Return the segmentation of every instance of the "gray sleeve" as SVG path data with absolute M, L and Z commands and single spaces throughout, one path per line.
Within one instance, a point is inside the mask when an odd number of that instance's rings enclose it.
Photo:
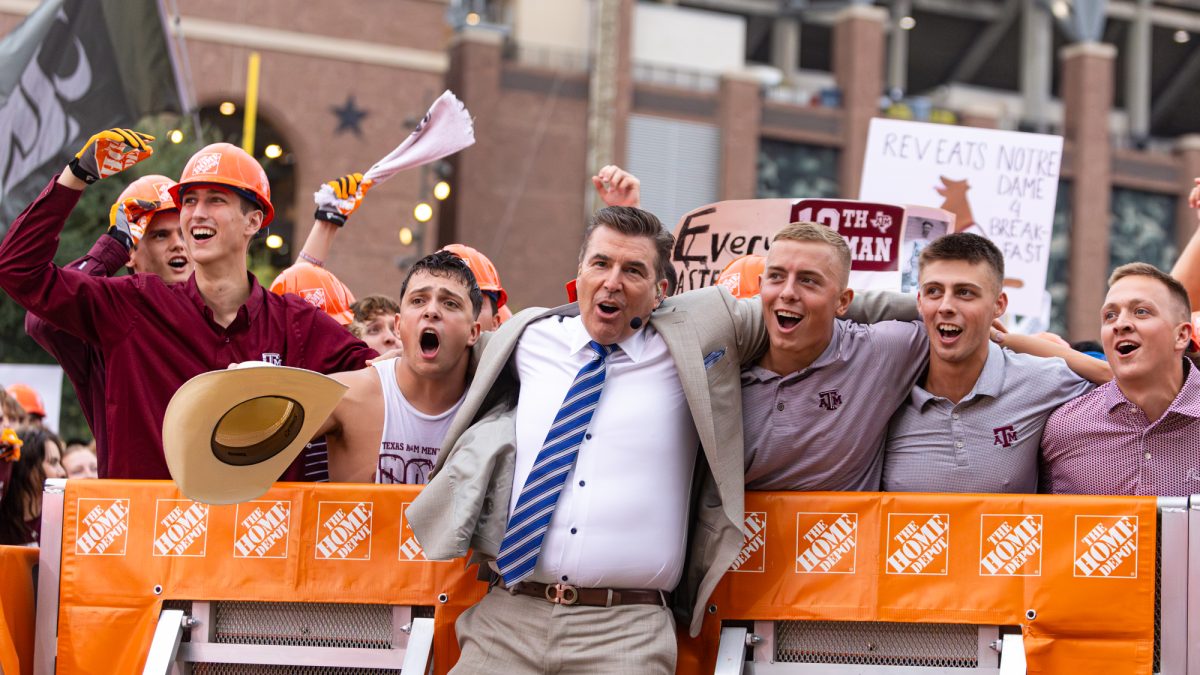
M 1045 389 L 1042 393 L 1046 401 L 1056 408 L 1066 402 L 1091 391 L 1096 385 L 1076 374 L 1061 357 L 1044 358 L 1044 375 L 1038 379 L 1044 383 Z
M 889 291 L 864 291 L 856 294 L 844 318 L 860 323 L 875 323 L 892 320 L 897 321 L 914 321 L 920 319 L 917 309 L 916 296 L 908 294 Z

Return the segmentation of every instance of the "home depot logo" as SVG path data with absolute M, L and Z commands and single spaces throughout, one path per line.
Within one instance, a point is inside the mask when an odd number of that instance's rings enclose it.
M 1076 515 L 1075 522 L 1074 577 L 1137 578 L 1138 516 L 1108 516 Z
M 910 514 L 901 513 L 888 515 L 887 565 L 886 574 L 901 574 L 944 575 L 948 573 L 950 518 L 948 514 Z
M 315 556 L 320 559 L 370 560 L 371 552 L 373 502 L 320 502 L 318 506 L 318 535 Z
M 982 514 L 981 519 L 980 564 L 980 576 L 1040 576 L 1043 544 L 1043 516 L 1036 514 Z
M 317 288 L 315 289 L 302 289 L 300 292 L 301 297 L 310 304 L 323 310 L 326 308 L 326 296 L 324 288 Z
M 766 532 L 767 514 L 763 512 L 746 512 L 744 520 L 745 536 L 743 546 L 731 566 L 729 571 L 738 572 L 765 572 L 765 566 Z
M 290 536 L 291 503 L 283 501 L 249 501 L 237 505 L 235 517 L 234 558 L 287 558 Z
M 856 568 L 858 515 L 854 513 L 797 513 L 796 573 L 820 573 L 853 574 Z
M 399 561 L 426 561 L 423 550 L 412 531 L 407 518 L 407 510 L 411 503 L 401 503 L 400 545 L 399 556 Z
M 128 499 L 111 499 L 81 498 L 77 500 L 76 551 L 78 555 L 125 555 L 129 525 L 129 514 L 130 504 Z
M 204 153 L 196 157 L 191 174 L 191 175 L 210 174 L 216 173 L 218 169 L 222 155 L 221 153 Z
M 156 505 L 155 528 L 152 555 L 157 556 L 180 557 L 205 557 L 209 517 L 209 505 L 186 500 L 157 500 Z

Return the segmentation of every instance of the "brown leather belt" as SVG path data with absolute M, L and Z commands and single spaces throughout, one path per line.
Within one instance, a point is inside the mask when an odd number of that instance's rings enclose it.
M 554 604 L 605 607 L 628 605 L 651 605 L 668 606 L 670 602 L 670 593 L 656 590 L 626 589 L 582 588 L 560 583 L 546 584 L 537 582 L 523 581 L 510 588 L 505 586 L 502 582 L 498 583 L 499 587 L 511 593 L 525 595 L 538 598 Z

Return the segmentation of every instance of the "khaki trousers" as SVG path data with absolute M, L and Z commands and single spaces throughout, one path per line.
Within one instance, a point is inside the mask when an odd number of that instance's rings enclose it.
M 661 606 L 632 605 L 607 608 L 556 605 L 534 597 L 514 595 L 503 589 L 493 587 L 483 599 L 460 616 L 455 624 L 462 655 L 450 675 L 502 673 L 548 675 L 576 673 L 626 675 L 672 675 L 675 671 L 677 649 L 674 619 L 670 609 Z

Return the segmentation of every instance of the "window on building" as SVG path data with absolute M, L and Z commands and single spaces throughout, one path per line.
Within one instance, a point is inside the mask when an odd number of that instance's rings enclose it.
M 1046 283 L 1052 302 L 1048 331 L 1067 337 L 1068 331 L 1068 303 L 1069 281 L 1070 237 L 1071 226 L 1070 209 L 1072 184 L 1065 180 L 1060 180 L 1054 214 Z
M 1111 201 L 1112 227 L 1110 234 L 1110 269 L 1131 262 L 1148 262 L 1168 272 L 1179 254 L 1175 236 L 1176 196 L 1126 188 L 1114 188 Z
M 840 150 L 836 148 L 771 139 L 761 139 L 759 143 L 757 189 L 757 198 L 839 198 L 838 169 Z
M 719 200 L 720 150 L 720 130 L 714 125 L 643 115 L 631 115 L 628 122 L 627 147 L 627 169 L 641 180 L 642 207 L 657 215 L 666 227 L 672 230 L 683 215 L 696 208 Z

